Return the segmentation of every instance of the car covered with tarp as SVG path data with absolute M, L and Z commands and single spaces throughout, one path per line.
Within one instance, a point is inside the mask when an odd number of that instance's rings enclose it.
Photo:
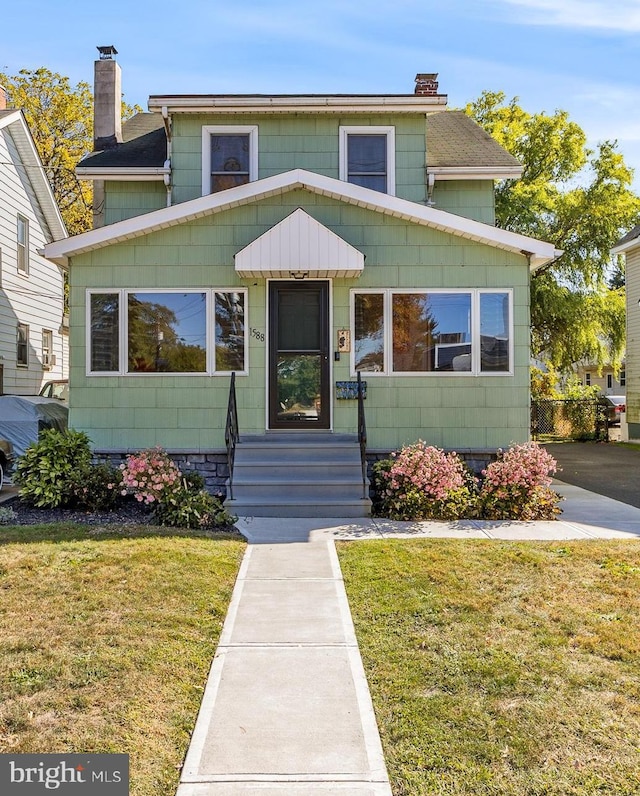
M 30 444 L 37 441 L 40 431 L 51 428 L 63 431 L 68 428 L 68 407 L 59 400 L 37 396 L 3 395 L 0 399 L 0 436 L 10 442 L 13 448 L 14 460 L 22 456 Z

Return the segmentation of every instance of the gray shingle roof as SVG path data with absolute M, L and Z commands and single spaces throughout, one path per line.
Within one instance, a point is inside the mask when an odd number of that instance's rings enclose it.
M 620 240 L 616 245 L 616 247 L 629 243 L 637 238 L 640 238 L 640 223 L 633 228 L 624 236 Z
M 443 111 L 426 115 L 427 164 L 430 168 L 455 167 L 515 167 L 519 166 L 518 160 L 505 150 L 485 131 L 462 111 Z M 158 113 L 139 113 L 123 124 L 123 143 L 112 149 L 89 154 L 78 165 L 84 168 L 149 167 L 162 167 L 166 159 L 166 139 L 162 119 Z
M 428 114 L 426 123 L 427 149 L 427 167 L 517 167 L 520 163 L 490 136 L 485 130 L 462 111 L 452 110 Z
M 139 113 L 124 123 L 122 129 L 124 142 L 111 149 L 89 154 L 78 165 L 83 168 L 87 167 L 96 168 L 135 167 L 162 167 L 167 157 L 167 143 L 162 118 L 159 114 L 151 113 Z

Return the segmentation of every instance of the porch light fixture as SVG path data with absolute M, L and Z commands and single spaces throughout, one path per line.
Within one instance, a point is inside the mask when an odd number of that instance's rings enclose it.
M 290 273 L 292 278 L 296 280 L 304 280 L 308 275 L 308 271 L 304 271 L 298 270 L 300 271 L 291 271 Z

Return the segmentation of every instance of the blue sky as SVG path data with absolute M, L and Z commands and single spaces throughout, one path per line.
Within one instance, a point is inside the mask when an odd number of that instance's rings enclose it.
M 124 99 L 145 109 L 149 94 L 194 93 L 412 93 L 417 72 L 439 72 L 439 91 L 449 95 L 449 107 L 460 107 L 487 89 L 518 97 L 527 112 L 565 110 L 586 132 L 591 146 L 604 139 L 616 139 L 628 165 L 636 169 L 634 188 L 640 193 L 640 0 L 377 0 L 373 5 L 359 0 L 245 0 L 237 4 L 215 0 L 183 0 L 179 2 L 134 0 L 79 4 L 70 0 L 24 0 L 6 5 L 2 15 L 4 39 L 0 56 L 0 70 L 11 73 L 43 66 L 69 77 L 73 85 L 81 80 L 92 84 L 96 45 L 115 44 L 122 69 Z

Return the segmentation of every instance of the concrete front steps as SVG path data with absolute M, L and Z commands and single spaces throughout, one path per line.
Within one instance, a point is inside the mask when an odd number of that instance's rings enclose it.
M 366 485 L 367 498 L 363 497 L 362 471 L 359 444 L 356 436 L 321 432 L 272 432 L 259 436 L 243 436 L 236 447 L 233 480 L 233 500 L 227 499 L 224 507 L 236 516 L 291 517 L 365 517 L 370 515 L 371 503 L 368 497 L 368 481 Z

